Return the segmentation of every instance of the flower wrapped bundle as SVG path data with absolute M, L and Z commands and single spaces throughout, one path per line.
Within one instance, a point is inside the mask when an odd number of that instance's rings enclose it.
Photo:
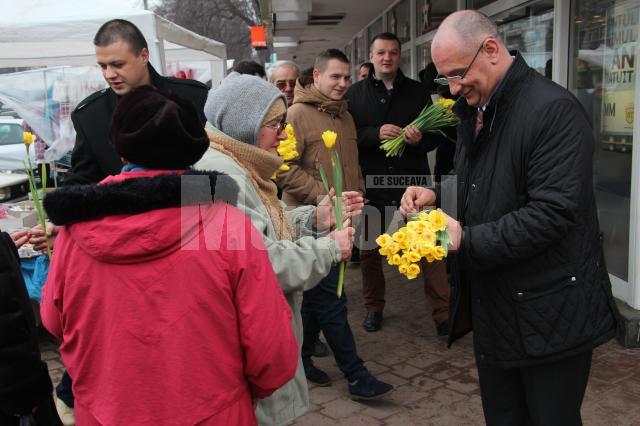
M 453 126 L 457 124 L 458 120 L 452 110 L 455 101 L 450 99 L 442 98 L 435 103 L 424 108 L 416 119 L 408 125 L 415 125 L 422 133 L 428 132 L 439 133 L 446 136 L 441 129 Z M 387 140 L 383 140 L 380 148 L 385 151 L 387 157 L 402 155 L 405 148 L 404 137 L 406 130 L 406 126 L 400 135 L 393 139 Z
M 284 130 L 287 136 L 286 140 L 281 141 L 277 148 L 277 152 L 282 158 L 285 162 L 293 160 L 299 157 L 299 154 L 296 150 L 296 140 L 293 128 L 291 124 L 287 124 Z M 287 171 L 291 168 L 286 164 L 282 164 L 279 169 L 281 171 Z M 276 175 L 275 172 L 271 179 L 275 179 Z
M 376 243 L 380 246 L 379 253 L 387 258 L 388 263 L 398 267 L 399 272 L 409 279 L 415 279 L 420 273 L 419 263 L 423 258 L 428 262 L 439 261 L 446 257 L 448 252 L 447 248 L 450 242 L 450 238 L 446 230 L 447 224 L 447 217 L 439 210 L 415 212 L 408 224 L 391 235 L 383 234 L 376 239 Z

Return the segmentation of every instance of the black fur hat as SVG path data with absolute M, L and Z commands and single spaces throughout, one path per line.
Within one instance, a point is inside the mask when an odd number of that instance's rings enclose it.
M 110 133 L 110 139 L 120 156 L 133 164 L 154 169 L 169 169 L 173 170 L 184 169 L 198 161 L 209 146 L 209 141 L 194 105 L 189 101 L 169 93 L 162 92 L 150 86 L 142 86 L 131 91 L 119 100 L 113 115 Z

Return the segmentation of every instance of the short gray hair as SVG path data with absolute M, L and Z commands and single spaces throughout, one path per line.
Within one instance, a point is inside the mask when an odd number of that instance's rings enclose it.
M 273 83 L 272 77 L 276 70 L 280 68 L 285 67 L 293 68 L 298 76 L 300 75 L 300 69 L 296 63 L 291 61 L 286 60 L 282 60 L 276 62 L 271 66 L 267 72 L 267 77 L 269 82 Z

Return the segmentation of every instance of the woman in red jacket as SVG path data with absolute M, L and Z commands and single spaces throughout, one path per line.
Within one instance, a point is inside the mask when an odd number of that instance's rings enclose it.
M 58 236 L 50 274 L 44 289 L 41 310 L 43 322 L 50 332 L 62 339 L 60 353 L 73 381 L 77 425 L 256 425 L 252 400 L 268 396 L 293 377 L 297 364 L 297 344 L 290 325 L 291 313 L 279 287 L 260 236 L 241 212 L 226 202 L 190 198 L 190 205 L 180 205 L 192 179 L 185 179 L 185 169 L 199 159 L 209 144 L 194 108 L 189 102 L 144 86 L 121 98 L 114 114 L 111 139 L 126 164 L 121 174 L 104 179 L 99 185 L 65 187 L 47 196 L 45 204 L 52 222 L 65 225 Z M 201 182 L 204 177 L 210 200 L 209 184 L 228 195 L 234 192 L 217 173 L 187 176 Z

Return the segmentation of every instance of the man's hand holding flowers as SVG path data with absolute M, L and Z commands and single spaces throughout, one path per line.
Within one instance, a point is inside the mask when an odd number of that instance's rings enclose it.
M 404 135 L 404 143 L 411 145 L 415 145 L 421 142 L 422 138 L 422 132 L 414 125 L 410 125 L 406 127 Z
M 429 207 L 435 207 L 436 199 L 436 195 L 434 191 L 427 188 L 415 186 L 410 186 L 405 191 L 402 197 L 400 211 L 406 217 L 410 216 L 411 214 Z
M 401 135 L 403 129 L 401 127 L 391 124 L 385 124 L 380 127 L 379 136 L 381 140 L 393 139 Z
M 402 197 L 400 211 L 405 217 L 409 217 L 414 213 L 429 207 L 435 207 L 436 199 L 436 195 L 434 191 L 425 187 L 410 186 L 405 191 Z M 462 227 L 460 223 L 443 212 L 447 220 L 447 231 L 451 240 L 448 246 L 448 250 L 452 252 L 457 252 L 460 248 L 462 236 Z

